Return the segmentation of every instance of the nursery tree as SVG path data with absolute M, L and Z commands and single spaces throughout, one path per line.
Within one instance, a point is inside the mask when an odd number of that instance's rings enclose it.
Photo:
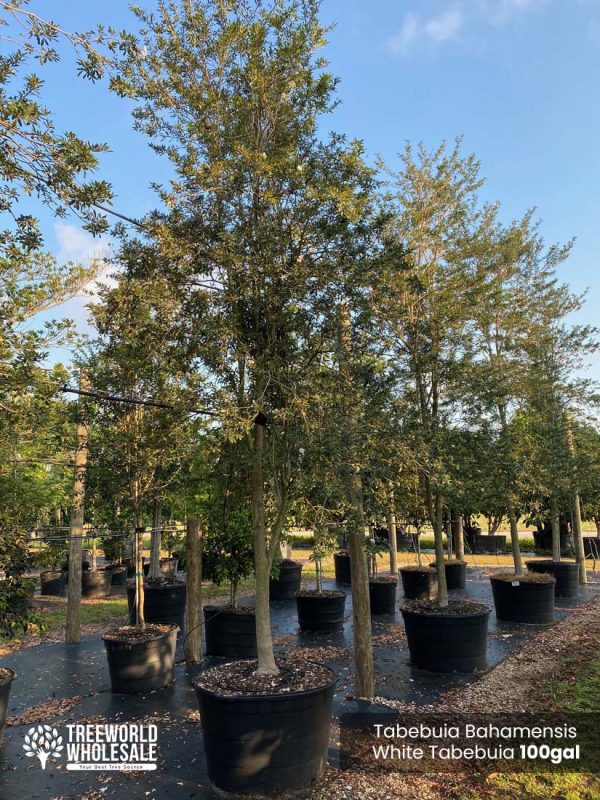
M 257 0 L 235 0 L 225 3 L 179 1 L 159 4 L 155 14 L 134 8 L 144 27 L 140 38 L 125 34 L 114 48 L 120 52 L 113 89 L 136 100 L 135 126 L 149 136 L 153 148 L 170 159 L 177 174 L 170 188 L 158 189 L 170 213 L 151 215 L 147 221 L 166 263 L 162 268 L 182 297 L 181 336 L 198 346 L 198 367 L 211 376 L 214 406 L 228 438 L 245 442 L 248 453 L 256 581 L 256 615 L 259 674 L 275 673 L 269 611 L 269 576 L 293 494 L 304 430 L 311 424 L 312 407 L 316 400 L 311 378 L 324 344 L 333 284 L 343 278 L 344 260 L 353 249 L 354 230 L 370 188 L 371 172 L 363 166 L 360 146 L 336 135 L 320 142 L 316 121 L 334 106 L 334 81 L 316 54 L 325 38 L 317 0 L 270 4 Z

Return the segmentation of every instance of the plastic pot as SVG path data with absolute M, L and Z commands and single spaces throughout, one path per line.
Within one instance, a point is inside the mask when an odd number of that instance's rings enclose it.
M 82 587 L 81 596 L 85 598 L 100 598 L 107 597 L 110 593 L 112 573 L 111 569 L 99 569 L 94 571 L 91 570 L 82 572 Z
M 289 560 L 285 559 L 281 561 L 279 575 L 276 579 L 270 578 L 269 586 L 270 592 L 270 599 L 278 601 L 285 600 L 294 600 L 296 593 L 301 589 L 301 582 L 302 564 Z
M 144 617 L 146 622 L 161 624 L 175 624 L 183 631 L 185 622 L 186 586 L 184 582 L 178 582 L 162 585 L 149 585 L 144 581 Z M 130 623 L 135 625 L 135 582 L 127 582 L 127 593 Z
M 512 581 L 490 577 L 497 620 L 534 624 L 543 624 L 552 623 L 554 618 L 555 581 L 542 582 L 526 581 L 520 581 L 517 577 Z
M 111 586 L 126 586 L 127 580 L 127 566 L 122 566 L 114 565 L 111 571 Z
M 336 583 L 351 584 L 351 566 L 350 555 L 345 553 L 335 553 L 334 556 L 335 579 Z
M 173 625 L 170 630 L 152 636 L 143 640 L 115 640 L 109 636 L 103 636 L 108 662 L 112 692 L 117 693 L 138 693 L 160 689 L 172 683 L 174 679 L 175 654 L 178 626 Z
M 424 600 L 433 599 L 435 595 L 437 584 L 437 576 L 436 572 L 424 566 L 422 570 L 402 569 L 399 570 L 402 582 L 404 595 L 405 599 L 417 599 Z
M 402 611 L 410 654 L 411 664 L 417 668 L 438 672 L 456 672 L 467 673 L 486 668 L 487 637 L 488 621 L 490 609 L 482 607 L 481 611 L 442 614 L 421 609 L 417 610 L 402 607 Z
M 506 543 L 507 537 L 504 535 L 491 535 L 475 534 L 475 551 L 479 553 L 496 554 L 506 553 Z
M 397 585 L 397 579 L 392 577 L 381 579 L 371 579 L 369 582 L 370 610 L 372 615 L 386 615 L 395 613 Z
M 66 572 L 55 570 L 45 570 L 40 573 L 40 583 L 41 587 L 40 591 L 41 595 L 58 596 L 64 596 L 66 585 Z
M 251 659 L 257 657 L 256 626 L 254 609 L 243 608 L 237 609 L 221 606 L 204 606 L 206 655 L 239 659 Z
M 448 590 L 460 590 L 466 588 L 466 584 L 467 566 L 466 562 L 452 562 L 444 561 L 445 568 L 446 580 Z M 429 565 L 434 569 L 436 569 L 436 563 L 434 562 Z
M 305 691 L 269 696 L 222 696 L 201 687 L 195 686 L 201 715 L 203 739 L 207 762 L 209 782 L 218 790 L 235 794 L 267 795 L 276 798 L 288 791 L 297 791 L 309 786 L 317 780 L 326 766 L 329 743 L 335 678 L 332 672 L 331 682 L 325 686 Z
M 164 577 L 173 577 L 176 575 L 178 563 L 177 559 L 171 558 L 160 559 L 159 565 L 160 571 L 160 575 Z M 150 563 L 148 562 L 143 564 L 144 577 L 149 575 Z
M 328 633 L 342 631 L 344 623 L 346 592 L 329 592 L 322 594 L 308 593 L 299 593 L 296 597 L 298 620 L 301 632 Z
M 553 575 L 556 581 L 555 586 L 555 597 L 564 597 L 568 598 L 577 596 L 579 585 L 579 565 L 575 562 L 544 560 L 526 561 L 527 569 L 532 572 L 547 573 Z
M 10 692 L 15 675 L 14 671 L 8 668 L 4 668 L 9 674 L 2 678 L 0 678 L 0 745 L 2 744 L 7 715 Z

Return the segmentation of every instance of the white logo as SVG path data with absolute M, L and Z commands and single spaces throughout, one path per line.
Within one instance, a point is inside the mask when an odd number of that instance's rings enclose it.
M 42 767 L 45 771 L 47 761 L 50 756 L 55 757 L 60 757 L 63 749 L 62 738 L 56 729 L 52 728 L 48 725 L 39 725 L 28 730 L 23 746 L 27 757 L 32 757 L 37 756 L 40 761 Z

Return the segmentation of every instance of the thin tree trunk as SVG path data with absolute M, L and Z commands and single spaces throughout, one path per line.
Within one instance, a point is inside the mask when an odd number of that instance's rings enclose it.
M 143 555 L 143 541 L 144 527 L 142 526 L 141 513 L 139 507 L 135 508 L 135 523 L 136 527 L 135 536 L 135 601 L 136 625 L 141 628 L 145 628 L 144 601 L 144 594 Z
M 394 507 L 394 493 L 392 490 L 390 497 L 390 504 L 387 516 L 387 523 L 389 546 L 390 568 L 391 576 L 398 577 L 397 552 L 397 542 L 396 519 Z
M 573 522 L 576 560 L 579 566 L 579 581 L 581 585 L 587 584 L 588 580 L 586 568 L 581 516 L 581 510 L 579 492 L 576 490 L 574 494 L 573 503 Z
M 435 546 L 435 554 L 438 588 L 438 605 L 444 607 L 448 607 L 448 594 L 445 567 L 443 540 L 443 503 L 441 494 L 438 490 L 435 495 L 435 512 L 433 521 Z
M 85 487 L 85 474 L 87 459 L 88 428 L 79 402 L 79 419 L 76 432 L 77 442 L 77 449 L 74 460 L 74 474 L 73 497 L 70 522 L 70 532 L 66 631 L 65 642 L 70 643 L 76 643 L 80 641 L 80 619 L 81 597 L 83 534 Z M 87 390 L 89 385 L 86 373 L 82 371 L 79 384 L 80 390 Z
M 96 537 L 92 537 L 91 544 L 91 550 L 92 556 L 91 567 L 92 571 L 97 571 L 97 541 Z
M 514 565 L 514 571 L 516 576 L 523 576 L 523 569 L 518 532 L 518 523 L 515 508 L 511 499 L 508 503 L 508 513 L 510 525 L 510 530 L 511 546 Z
M 202 603 L 202 537 L 199 519 L 188 519 L 186 532 L 187 558 L 186 568 L 187 586 L 186 611 L 186 635 L 184 649 L 186 663 L 190 665 L 202 663 L 201 625 Z
M 556 498 L 552 498 L 550 502 L 551 521 L 552 529 L 552 559 L 555 561 L 561 561 L 560 523 L 560 519 L 558 506 Z
M 274 675 L 279 671 L 274 659 L 269 602 L 269 588 L 270 566 L 267 551 L 265 520 L 264 497 L 263 458 L 266 420 L 261 413 L 254 421 L 251 475 L 251 502 L 252 514 L 256 596 L 255 619 L 257 643 L 257 655 L 258 659 L 257 674 Z
M 153 578 L 157 578 L 161 576 L 160 567 L 160 558 L 162 542 L 161 529 L 160 531 L 161 521 L 161 505 L 160 500 L 155 499 L 153 505 L 153 516 L 151 540 L 151 547 L 149 571 L 149 576 Z
M 455 512 L 453 519 L 454 535 L 454 539 L 456 558 L 460 561 L 464 561 L 465 554 L 464 547 L 464 535 L 462 514 L 456 514 Z
M 447 518 L 446 525 L 447 549 L 447 555 L 448 559 L 453 559 L 453 544 L 452 527 L 451 520 Z

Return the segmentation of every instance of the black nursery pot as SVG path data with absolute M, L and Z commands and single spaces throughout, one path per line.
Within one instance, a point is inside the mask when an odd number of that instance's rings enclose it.
M 466 588 L 466 584 L 467 566 L 466 562 L 445 562 L 445 567 L 446 581 L 448 590 L 460 590 Z M 429 565 L 436 570 L 436 563 L 434 562 Z
M 497 620 L 534 624 L 543 624 L 552 623 L 554 618 L 555 581 L 540 582 L 528 581 L 520 581 L 516 576 L 513 581 L 497 578 L 493 576 L 490 578 Z
M 527 569 L 532 572 L 544 573 L 548 573 L 553 575 L 556 581 L 555 586 L 555 597 L 564 597 L 568 598 L 577 596 L 579 584 L 579 565 L 575 562 L 544 560 L 526 561 Z
M 484 606 L 472 603 L 473 607 L 477 606 L 481 610 L 453 613 L 441 613 L 423 608 L 414 609 L 406 606 L 401 608 L 405 626 L 412 665 L 420 669 L 438 672 L 456 672 L 467 673 L 486 668 L 487 637 L 488 621 L 490 610 Z M 455 605 L 460 608 L 463 604 L 450 601 L 449 608 Z
M 407 599 L 415 599 L 424 600 L 433 599 L 437 583 L 437 574 L 429 568 L 425 567 L 421 570 L 403 569 L 399 570 L 403 586 L 404 596 Z
M 397 583 L 397 579 L 393 578 L 384 578 L 380 579 L 371 579 L 369 582 L 370 610 L 372 615 L 386 615 L 395 613 Z
M 144 640 L 121 640 L 113 639 L 108 635 L 102 637 L 106 648 L 112 691 L 116 693 L 138 693 L 160 689 L 172 683 L 174 678 L 175 655 L 178 626 L 172 625 L 170 630 L 162 632 Z
M 334 556 L 335 579 L 336 583 L 351 584 L 351 566 L 350 555 L 346 553 L 335 553 Z
M 279 576 L 277 579 L 270 578 L 269 586 L 270 594 L 270 599 L 279 601 L 284 600 L 292 600 L 301 587 L 301 582 L 302 564 L 287 559 L 281 560 Z
M 2 678 L 0 676 L 0 745 L 2 744 L 5 726 L 6 722 L 10 691 L 15 675 L 14 671 L 8 668 L 1 668 L 9 674 Z
M 491 535 L 475 534 L 475 550 L 480 553 L 497 554 L 501 554 L 506 553 L 506 541 L 507 537 L 504 535 Z
M 256 626 L 254 609 L 241 608 L 237 609 L 223 606 L 204 606 L 206 655 L 239 659 L 251 659 L 257 657 Z
M 111 586 L 126 586 L 127 580 L 127 567 L 125 566 L 114 565 L 111 571 Z
M 64 596 L 66 585 L 66 572 L 55 570 L 45 570 L 40 573 L 40 583 L 41 587 L 40 592 L 42 595 L 57 596 Z
M 81 595 L 85 598 L 101 598 L 106 597 L 110 594 L 110 590 L 112 577 L 112 570 L 108 569 L 100 569 L 95 571 L 91 570 L 82 572 L 82 590 Z
M 163 584 L 151 585 L 144 581 L 144 617 L 146 622 L 160 624 L 175 624 L 183 631 L 185 623 L 186 585 L 183 581 Z M 127 587 L 127 593 L 130 623 L 135 625 L 135 582 L 128 582 Z
M 210 783 L 219 790 L 235 794 L 267 795 L 276 798 L 288 791 L 301 790 L 316 781 L 326 766 L 330 733 L 335 677 L 332 672 L 331 682 L 325 686 L 301 692 L 291 692 L 284 695 L 224 696 L 195 685 L 202 721 L 202 730 Z
M 301 632 L 329 633 L 342 631 L 344 623 L 346 592 L 329 591 L 322 594 L 314 592 L 299 593 L 296 597 L 298 620 Z

